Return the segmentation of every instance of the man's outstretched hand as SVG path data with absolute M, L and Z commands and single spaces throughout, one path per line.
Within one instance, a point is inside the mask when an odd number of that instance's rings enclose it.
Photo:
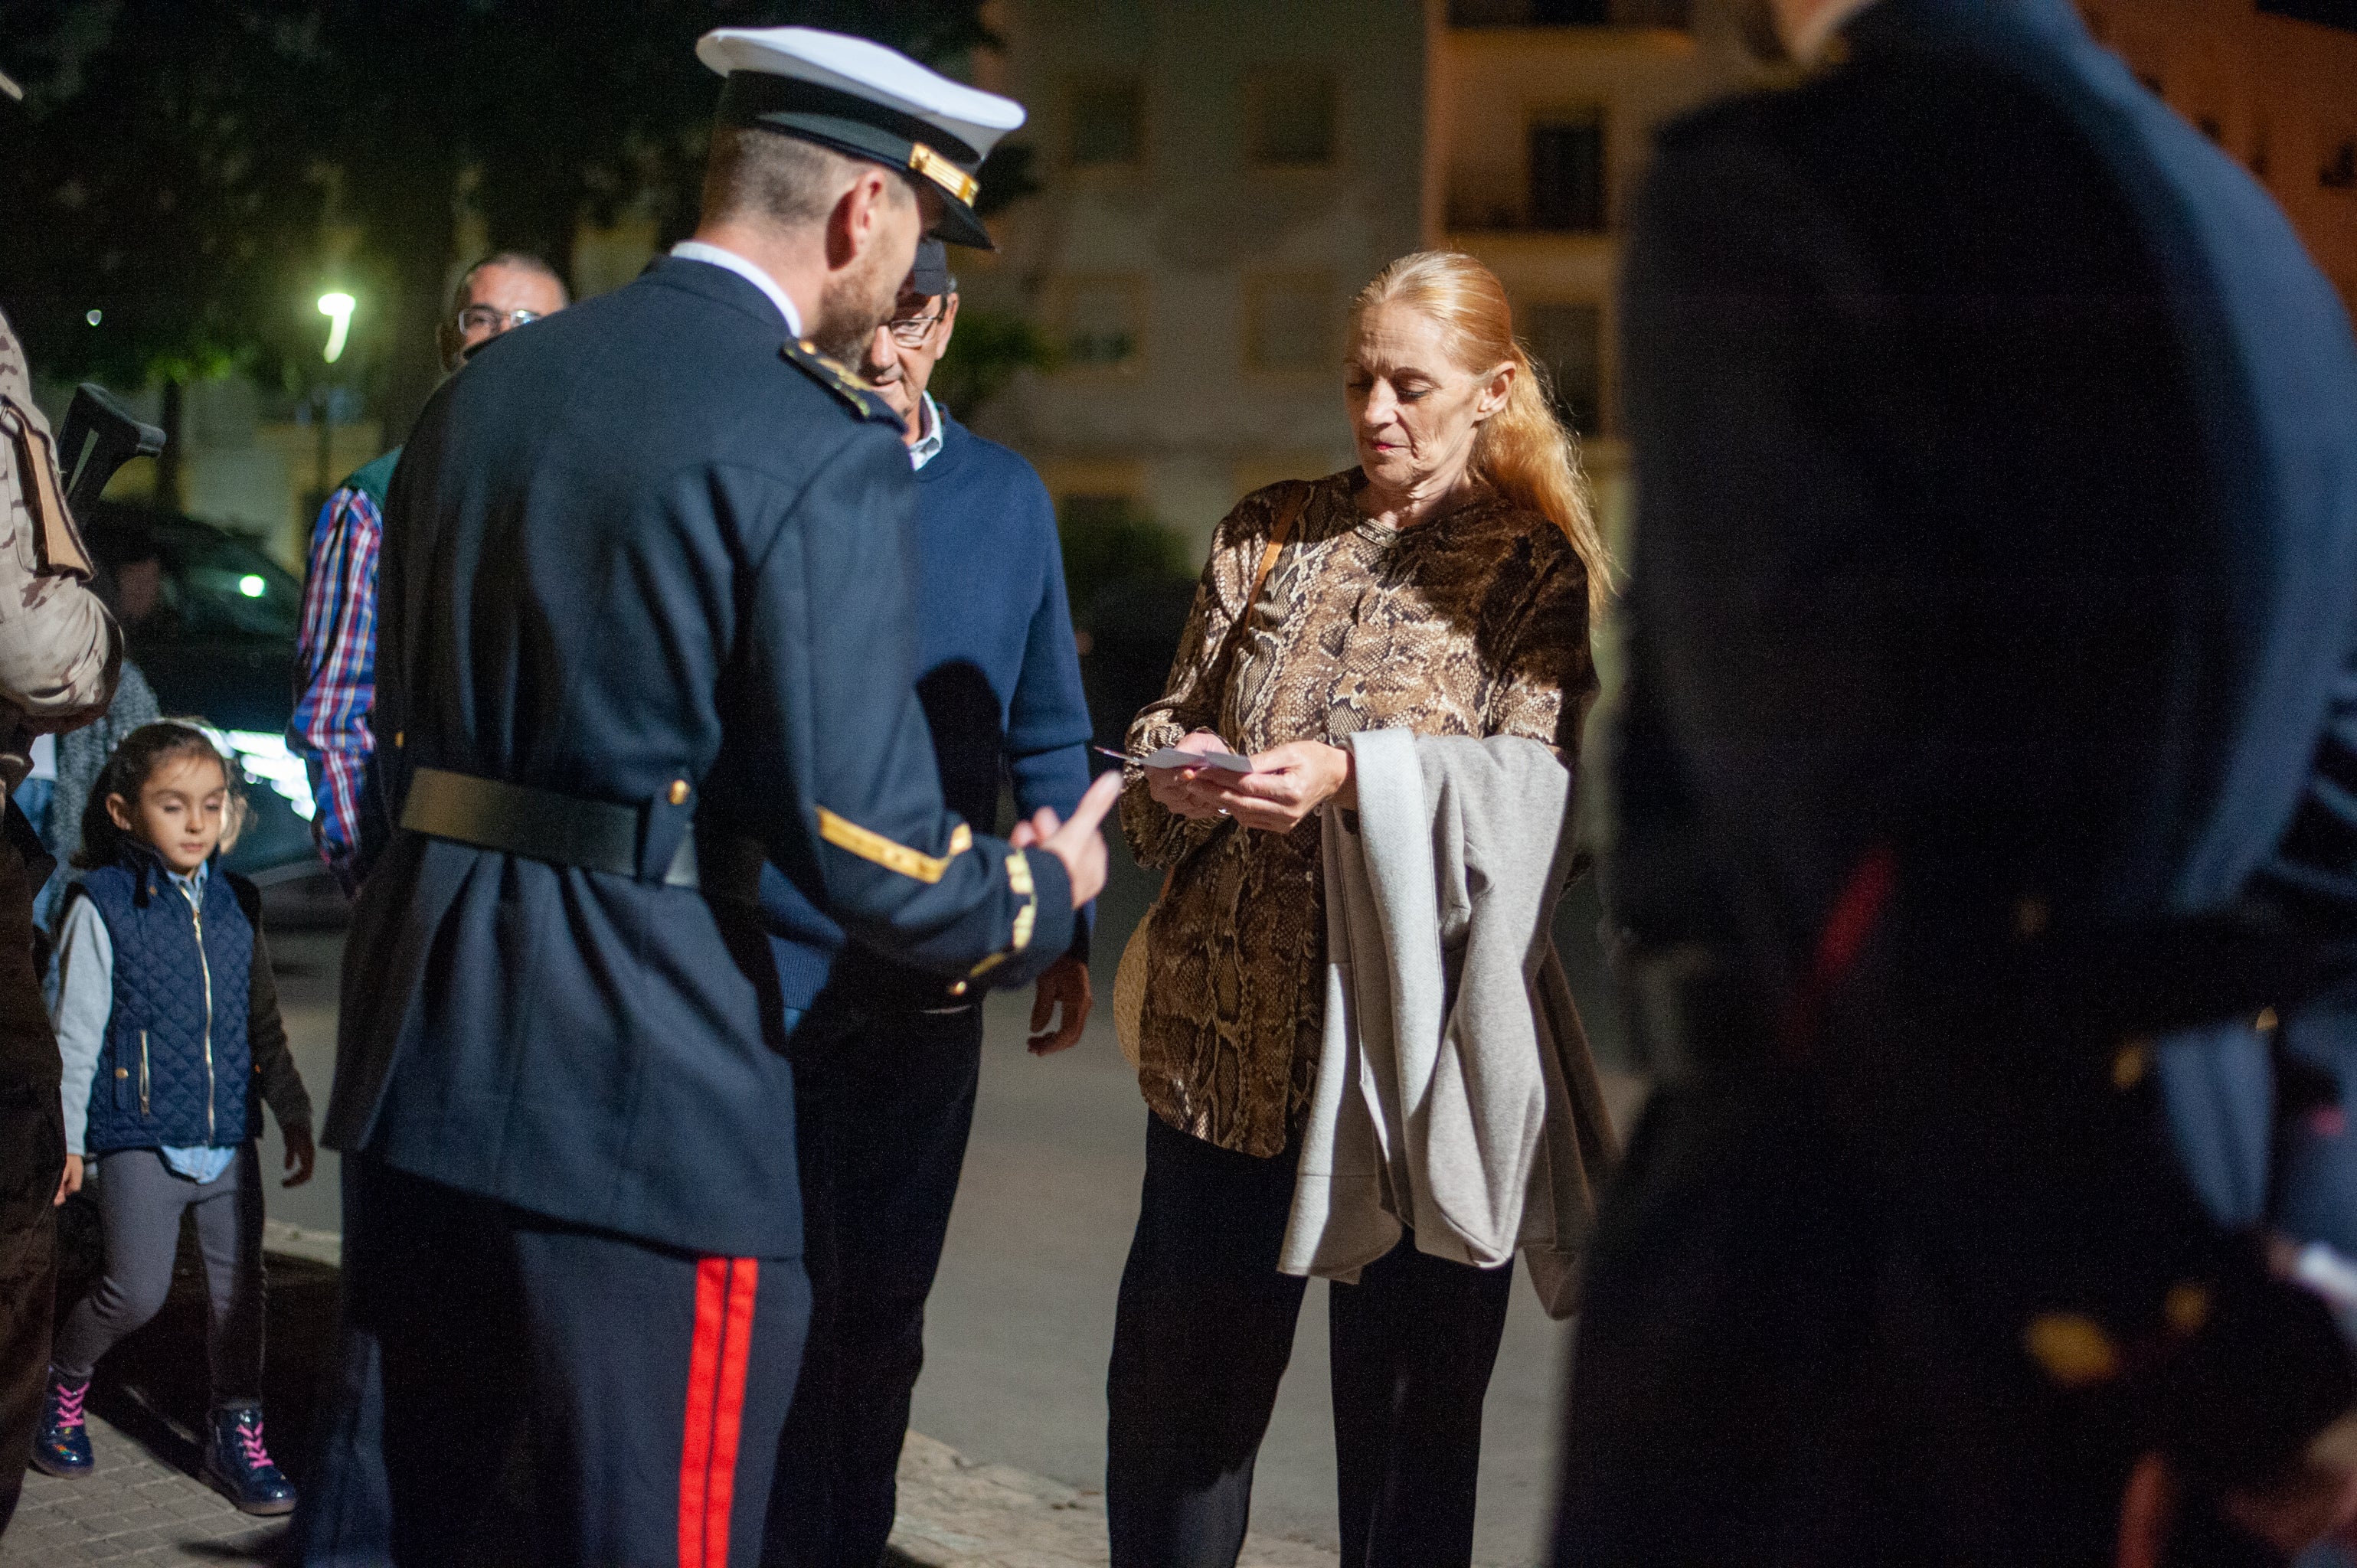
M 1042 1057 L 1066 1050 L 1079 1042 L 1093 1004 L 1090 973 L 1085 963 L 1069 954 L 1050 966 L 1037 982 L 1028 1048 L 1031 1054 Z M 1055 1020 L 1060 1006 L 1060 1023 Z
M 1121 773 L 1110 771 L 1101 776 L 1084 795 L 1069 821 L 1060 822 L 1054 811 L 1042 807 L 1031 819 L 1017 823 L 1009 837 L 1015 848 L 1042 848 L 1062 862 L 1071 884 L 1072 906 L 1076 909 L 1096 897 L 1106 882 L 1108 852 L 1100 832 L 1101 825 L 1118 796 L 1122 782 Z

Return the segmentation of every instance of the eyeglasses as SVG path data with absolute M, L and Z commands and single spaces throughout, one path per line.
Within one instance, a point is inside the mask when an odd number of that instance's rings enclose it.
M 895 318 L 884 324 L 900 346 L 911 348 L 922 347 L 931 332 L 945 317 L 946 310 L 945 306 L 922 316 Z
M 455 321 L 461 332 L 482 331 L 495 335 L 538 319 L 545 313 L 530 310 L 501 311 L 487 305 L 472 305 L 459 310 Z

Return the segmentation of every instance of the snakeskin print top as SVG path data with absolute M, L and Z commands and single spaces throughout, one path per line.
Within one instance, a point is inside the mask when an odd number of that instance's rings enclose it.
M 1554 523 L 1489 492 L 1404 531 L 1374 523 L 1358 507 L 1356 468 L 1317 481 L 1236 646 L 1233 668 L 1222 691 L 1216 662 L 1292 485 L 1273 486 L 1245 498 L 1219 526 L 1164 696 L 1133 720 L 1125 749 L 1141 757 L 1199 728 L 1215 730 L 1241 754 L 1382 727 L 1479 737 L 1510 734 L 1541 740 L 1572 763 L 1596 682 L 1587 639 L 1586 571 Z M 1169 1125 L 1224 1148 L 1268 1158 L 1283 1152 L 1311 1094 L 1322 1021 L 1325 924 L 1318 820 L 1314 814 L 1286 836 L 1248 832 L 1232 821 L 1186 822 L 1154 801 L 1134 764 L 1121 800 L 1123 831 L 1141 864 L 1175 871 L 1151 922 L 1140 1033 L 1141 1086 L 1150 1108 Z

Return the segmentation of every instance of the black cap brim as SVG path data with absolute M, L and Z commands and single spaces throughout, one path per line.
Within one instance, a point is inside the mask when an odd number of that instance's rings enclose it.
M 972 206 L 943 191 L 937 185 L 932 188 L 941 195 L 944 209 L 942 219 L 932 227 L 931 234 L 946 242 L 985 251 L 995 251 L 995 243 L 981 218 Z

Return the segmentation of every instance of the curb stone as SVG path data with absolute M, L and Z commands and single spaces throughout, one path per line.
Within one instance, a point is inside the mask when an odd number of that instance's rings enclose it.
M 1097 1491 L 1078 1489 L 1006 1466 L 975 1464 L 942 1444 L 911 1431 L 907 1439 L 899 1469 L 899 1506 L 886 1568 L 1103 1568 L 1109 1558 L 1103 1498 Z M 1254 1535 L 1247 1540 L 1238 1568 L 1338 1568 L 1336 1552 Z

